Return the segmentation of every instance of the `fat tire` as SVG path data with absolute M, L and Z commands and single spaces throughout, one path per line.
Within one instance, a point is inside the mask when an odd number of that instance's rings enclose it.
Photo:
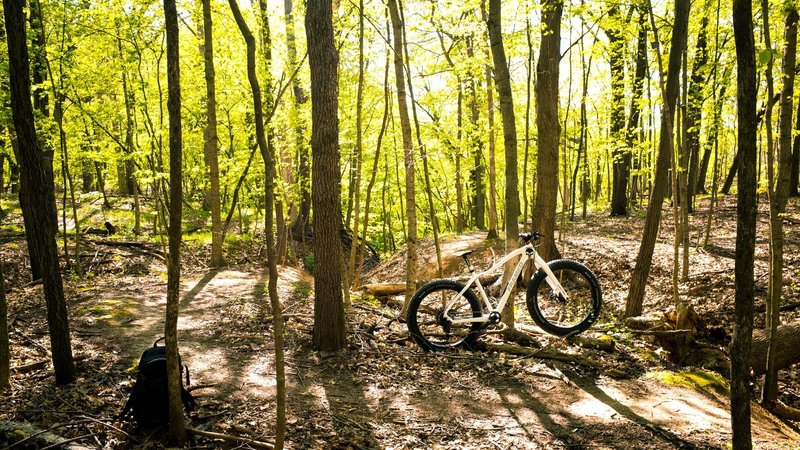
M 407 326 L 411 337 L 421 348 L 427 351 L 440 351 L 449 349 L 460 348 L 472 349 L 478 336 L 482 323 L 474 322 L 469 326 L 469 331 L 463 338 L 451 343 L 443 344 L 433 342 L 425 337 L 425 333 L 420 330 L 419 317 L 419 310 L 422 303 L 428 296 L 438 291 L 451 291 L 454 295 L 464 289 L 464 285 L 453 280 L 437 279 L 426 283 L 416 291 L 409 304 L 407 316 Z M 481 317 L 482 313 L 480 303 L 475 294 L 472 290 L 466 290 L 463 296 L 469 303 L 473 317 Z
M 542 311 L 539 302 L 539 290 L 543 283 L 546 289 L 550 289 L 545 280 L 547 275 L 541 268 L 537 271 L 528 284 L 526 301 L 529 312 L 532 318 L 542 330 L 548 333 L 559 336 L 573 335 L 584 331 L 590 327 L 599 316 L 602 303 L 602 292 L 596 276 L 584 265 L 576 261 L 564 259 L 548 262 L 549 269 L 554 272 L 573 272 L 583 280 L 591 294 L 591 298 L 585 314 L 578 322 L 570 326 L 561 326 L 550 321 Z M 566 292 L 571 295 L 569 287 L 565 287 Z

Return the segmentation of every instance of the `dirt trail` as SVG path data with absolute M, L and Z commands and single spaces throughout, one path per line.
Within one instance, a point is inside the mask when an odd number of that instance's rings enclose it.
M 693 389 L 665 384 L 649 374 L 634 380 L 618 380 L 569 366 L 486 354 L 457 353 L 437 355 L 424 354 L 414 347 L 377 345 L 359 332 L 350 338 L 357 350 L 338 355 L 320 355 L 306 348 L 311 302 L 297 293 L 299 286 L 312 280 L 300 270 L 282 268 L 279 288 L 290 315 L 287 348 L 289 372 L 289 442 L 297 448 L 345 448 L 349 445 L 367 448 L 571 448 L 589 446 L 600 448 L 720 448 L 730 441 L 730 421 L 727 400 L 708 389 Z M 234 417 L 250 416 L 251 425 L 268 433 L 273 419 L 274 386 L 271 339 L 263 326 L 264 274 L 229 270 L 187 280 L 179 325 L 183 358 L 192 367 L 193 383 L 217 385 L 200 393 L 201 415 L 223 412 Z M 760 448 L 784 448 L 800 446 L 800 435 L 754 406 L 754 440 Z M 137 329 L 160 329 L 161 305 L 151 305 L 136 323 Z M 360 315 L 362 321 L 376 320 L 391 328 L 389 320 Z

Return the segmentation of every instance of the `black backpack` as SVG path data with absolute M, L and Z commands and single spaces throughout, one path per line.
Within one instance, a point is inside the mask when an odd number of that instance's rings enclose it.
M 128 420 L 132 417 L 139 427 L 149 427 L 161 425 L 168 423 L 169 417 L 166 353 L 166 347 L 158 346 L 158 342 L 165 338 L 160 338 L 154 342 L 153 346 L 144 351 L 137 366 L 136 380 L 129 398 L 119 416 L 120 420 Z M 183 365 L 179 355 L 179 363 L 181 371 L 181 394 L 183 405 L 189 413 L 195 408 L 195 401 L 191 394 L 184 388 L 190 384 L 188 368 Z M 186 384 L 184 385 L 184 374 Z

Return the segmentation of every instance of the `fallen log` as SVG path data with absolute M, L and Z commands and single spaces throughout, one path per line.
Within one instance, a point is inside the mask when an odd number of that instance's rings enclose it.
M 367 295 L 371 295 L 375 297 L 383 297 L 397 295 L 401 294 L 405 292 L 406 286 L 404 283 L 374 283 L 361 286 L 357 289 Z
M 800 323 L 793 323 L 779 326 L 777 332 L 777 342 L 776 365 L 777 369 L 784 369 L 796 363 L 800 362 Z M 750 363 L 754 374 L 757 376 L 763 375 L 766 370 L 766 361 L 769 342 L 765 329 L 756 329 L 753 333 L 752 345 L 750 355 Z
M 479 341 L 476 345 L 476 349 L 484 351 L 495 351 L 517 355 L 543 359 L 548 359 L 585 366 L 597 369 L 603 369 L 603 364 L 591 360 L 581 355 L 563 353 L 547 347 L 540 349 L 532 349 L 516 345 L 504 344 L 489 344 Z
M 257 448 L 268 449 L 273 449 L 274 445 L 270 443 L 261 441 L 247 437 L 219 433 L 200 430 L 192 428 L 186 428 L 187 433 L 199 436 L 231 442 L 238 442 L 242 444 Z
M 53 433 L 52 431 L 70 424 L 57 425 L 45 430 L 40 429 L 30 424 L 4 420 L 0 420 L 0 442 L 10 445 L 5 448 L 26 449 L 57 448 L 64 450 L 89 450 L 95 447 L 88 447 L 74 443 L 78 438 L 68 439 Z M 90 435 L 82 435 L 80 439 L 92 436 Z

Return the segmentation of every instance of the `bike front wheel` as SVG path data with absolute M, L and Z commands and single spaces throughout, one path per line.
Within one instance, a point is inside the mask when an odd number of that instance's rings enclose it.
M 549 262 L 548 266 L 567 295 L 566 298 L 555 291 L 547 282 L 547 274 L 541 267 L 528 284 L 526 301 L 528 309 L 533 319 L 545 332 L 559 336 L 579 333 L 589 328 L 599 316 L 602 302 L 602 292 L 596 277 L 587 267 L 576 261 L 562 259 Z
M 408 307 L 407 325 L 411 337 L 422 348 L 429 351 L 436 351 L 460 347 L 471 349 L 476 341 L 481 322 L 467 322 L 453 323 L 454 320 L 482 317 L 481 305 L 473 291 L 467 289 L 463 294 L 459 295 L 465 286 L 452 280 L 433 280 L 422 286 L 413 296 Z

